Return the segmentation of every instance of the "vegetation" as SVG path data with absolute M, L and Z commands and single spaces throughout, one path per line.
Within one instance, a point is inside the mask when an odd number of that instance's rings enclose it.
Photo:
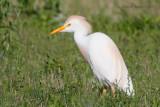
M 0 105 L 3 106 L 152 106 L 156 107 L 160 106 L 160 29 L 160 24 L 159 7 L 160 3 L 159 0 L 149 1 L 144 3 L 140 3 L 136 0 L 135 4 L 128 2 L 128 4 L 123 3 L 109 2 L 109 0 L 102 0 L 101 3 L 97 1 L 93 2 L 84 0 L 71 3 L 71 0 L 62 1 L 58 0 L 49 0 L 43 1 L 37 0 L 33 1 L 25 0 L 1 0 L 0 3 Z M 110 89 L 107 90 L 107 95 L 101 100 L 99 99 L 101 94 L 102 89 L 99 83 L 93 74 L 89 66 L 85 61 L 77 48 L 76 44 L 74 42 L 72 34 L 68 33 L 58 33 L 54 35 L 48 35 L 52 30 L 62 25 L 68 16 L 73 14 L 78 14 L 86 17 L 88 21 L 93 27 L 93 32 L 102 32 L 110 36 L 114 41 L 120 50 L 130 73 L 136 94 L 134 98 L 126 96 L 123 92 L 116 90 L 116 97 L 112 98 L 112 93 Z M 108 4 L 99 9 L 99 6 L 103 4 L 103 1 L 108 1 Z M 82 4 L 84 2 L 88 2 L 88 7 Z M 131 3 L 133 7 L 129 7 Z M 108 11 L 112 9 L 112 13 Z M 92 3 L 94 7 L 90 6 Z M 95 7 L 97 3 L 97 8 Z

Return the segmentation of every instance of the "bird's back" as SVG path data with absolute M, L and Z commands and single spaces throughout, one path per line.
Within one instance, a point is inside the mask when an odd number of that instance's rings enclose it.
M 89 36 L 89 42 L 88 51 L 90 62 L 92 68 L 94 73 L 99 80 L 105 84 L 107 84 L 106 81 L 111 83 L 113 84 L 117 84 L 119 89 L 123 89 L 124 90 L 129 87 L 130 91 L 133 91 L 133 87 L 132 82 L 129 76 L 128 75 L 128 71 L 123 59 L 121 55 L 119 50 L 111 38 L 106 35 L 102 33 L 96 32 L 98 33 L 94 33 L 90 35 Z M 130 86 L 127 85 L 130 84 Z M 128 81 L 130 80 L 131 82 Z M 127 94 L 129 94 L 128 92 Z

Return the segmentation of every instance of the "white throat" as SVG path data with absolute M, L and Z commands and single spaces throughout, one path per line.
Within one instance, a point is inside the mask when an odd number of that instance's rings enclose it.
M 77 45 L 82 47 L 84 47 L 82 48 L 87 47 L 87 43 L 88 39 L 87 33 L 83 32 L 78 31 L 80 32 L 77 31 L 75 32 L 74 33 L 74 39 Z
M 88 52 L 88 38 L 87 33 L 79 32 L 74 32 L 74 39 L 81 53 L 87 62 L 89 62 L 88 56 L 87 52 L 88 54 L 87 50 Z

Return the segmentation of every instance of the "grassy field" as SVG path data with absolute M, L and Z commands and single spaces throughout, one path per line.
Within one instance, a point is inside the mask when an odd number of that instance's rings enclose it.
M 160 14 L 159 7 L 160 3 L 159 0 L 150 1 L 143 3 L 144 0 L 132 2 L 110 2 L 110 0 L 103 0 L 100 2 L 96 1 L 77 0 L 77 2 L 71 2 L 71 0 L 67 0 L 64 2 L 60 0 L 53 0 L 39 1 L 41 0 L 30 1 L 22 0 L 21 2 L 17 0 L 1 0 L 0 3 L 0 106 L 69 106 L 117 106 L 149 106 L 157 107 L 160 106 Z M 85 61 L 76 46 L 73 39 L 73 34 L 67 33 L 58 33 L 54 35 L 48 35 L 52 30 L 62 25 L 68 16 L 74 14 L 85 16 L 93 28 L 93 32 L 102 32 L 110 36 L 114 41 L 120 50 L 127 66 L 132 79 L 135 91 L 135 97 L 133 98 L 127 96 L 122 92 L 116 90 L 116 97 L 112 98 L 112 93 L 110 89 L 107 90 L 107 95 L 101 100 L 99 100 L 102 90 L 101 86 L 93 74 L 89 66 Z M 85 1 L 90 5 L 85 5 Z

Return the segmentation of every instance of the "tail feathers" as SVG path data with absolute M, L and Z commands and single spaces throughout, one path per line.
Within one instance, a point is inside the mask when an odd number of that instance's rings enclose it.
M 132 81 L 130 77 L 126 80 L 128 81 L 126 83 L 122 88 L 122 89 L 125 93 L 126 92 L 127 95 L 130 96 L 132 95 L 133 97 L 135 94 L 135 90 L 134 92 Z

